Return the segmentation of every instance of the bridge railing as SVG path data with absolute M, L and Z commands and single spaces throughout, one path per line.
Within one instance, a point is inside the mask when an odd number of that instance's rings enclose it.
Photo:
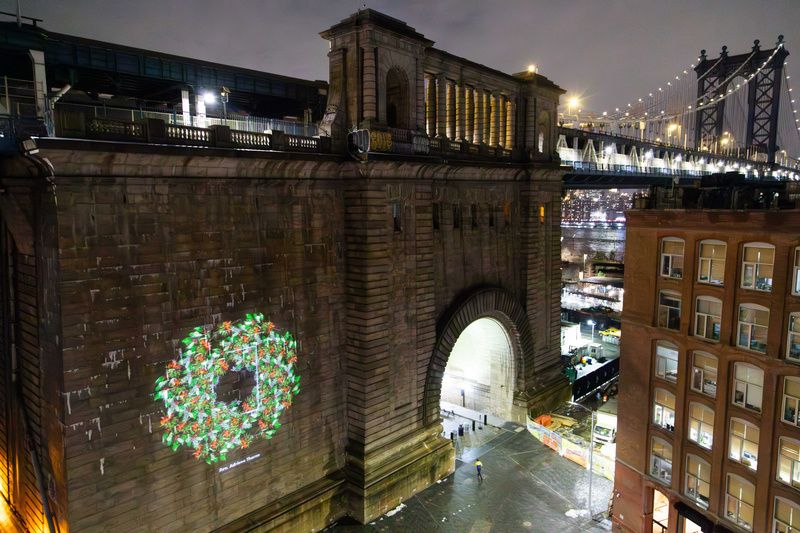
M 232 130 L 260 133 L 277 130 L 293 135 L 312 137 L 319 134 L 317 125 L 296 121 L 254 116 L 231 112 L 225 117 L 207 115 L 203 117 L 189 114 L 184 115 L 178 106 L 172 109 L 166 107 L 148 107 L 126 108 L 109 105 L 93 105 L 60 101 L 55 104 L 55 115 L 62 113 L 82 113 L 88 118 L 103 118 L 134 122 L 152 118 L 163 120 L 166 124 L 197 127 L 209 127 L 217 125 L 227 126 Z M 4 99 L 0 98 L 0 106 Z
M 126 142 L 187 146 L 267 150 L 314 153 L 330 153 L 330 138 L 292 135 L 279 131 L 268 133 L 234 130 L 222 125 L 215 125 L 208 128 L 203 128 L 165 123 L 163 120 L 151 118 L 135 122 L 97 117 L 82 120 L 83 114 L 77 114 L 70 120 L 57 121 L 57 136 L 64 137 Z
M 450 159 L 485 159 L 503 161 L 511 161 L 513 154 L 512 150 L 497 146 L 489 146 L 485 144 L 476 144 L 465 140 L 459 141 L 449 139 L 442 137 L 430 137 L 418 131 L 393 128 L 369 130 L 370 143 L 369 148 L 369 153 L 385 153 L 422 156 L 444 157 Z

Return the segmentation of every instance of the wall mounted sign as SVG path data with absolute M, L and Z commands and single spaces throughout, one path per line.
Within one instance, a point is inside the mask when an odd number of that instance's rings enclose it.
M 223 323 L 208 332 L 201 327 L 195 328 L 183 341 L 183 349 L 179 358 L 168 363 L 165 374 L 155 381 L 156 398 L 164 402 L 167 414 L 160 420 L 164 433 L 161 441 L 176 451 L 181 445 L 194 450 L 194 456 L 209 463 L 226 460 L 226 454 L 233 450 L 246 448 L 256 439 L 273 437 L 281 426 L 279 419 L 282 412 L 291 406 L 293 396 L 299 392 L 299 376 L 295 373 L 296 353 L 296 341 L 289 332 L 280 332 L 260 314 L 249 314 L 242 320 Z M 221 377 L 227 372 L 249 371 L 253 374 L 255 383 L 251 393 L 244 400 L 222 401 L 217 397 L 216 388 Z

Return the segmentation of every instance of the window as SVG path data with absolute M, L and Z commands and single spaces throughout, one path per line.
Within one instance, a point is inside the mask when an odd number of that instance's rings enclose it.
M 753 484 L 738 476 L 732 474 L 728 474 L 727 479 L 727 484 L 725 508 L 725 517 L 729 520 L 748 530 L 752 530 L 753 524 L 753 510 L 755 489 Z
M 672 446 L 668 443 L 658 438 L 654 437 L 651 439 L 650 474 L 662 482 L 668 485 L 671 483 L 672 463 Z
M 453 204 L 452 208 L 453 220 L 453 229 L 457 229 L 461 227 L 462 218 L 461 209 L 461 204 Z
M 796 247 L 794 255 L 794 264 L 792 282 L 792 293 L 798 295 L 796 294 L 800 294 L 800 247 Z
M 671 344 L 663 342 L 658 342 L 656 346 L 656 376 L 672 382 L 677 382 L 678 362 L 678 348 Z
M 739 308 L 739 315 L 737 345 L 740 347 L 763 353 L 766 353 L 769 316 L 769 309 L 753 304 L 742 304 Z
M 719 341 L 720 335 L 722 303 L 719 299 L 701 296 L 697 298 L 696 302 L 695 317 L 695 335 L 713 341 Z
M 795 488 L 800 489 L 800 441 L 782 437 L 779 441 L 779 449 L 777 475 L 777 479 L 782 482 Z
M 718 285 L 722 285 L 724 281 L 725 258 L 726 250 L 726 244 L 720 241 L 708 240 L 700 242 L 699 253 L 699 260 L 698 281 L 700 282 Z
M 695 352 L 693 358 L 692 375 L 691 388 L 696 391 L 715 398 L 717 385 L 717 359 L 712 355 L 701 352 Z
M 658 326 L 661 327 L 676 330 L 680 330 L 680 314 L 681 300 L 679 294 L 671 291 L 662 291 L 659 293 Z
M 787 340 L 787 346 L 786 359 L 796 362 L 800 362 L 800 313 L 790 313 Z
M 470 209 L 471 222 L 471 226 L 473 229 L 478 228 L 479 223 L 478 216 L 478 212 L 477 205 L 475 204 L 471 204 Z
M 440 228 L 441 211 L 441 207 L 439 203 L 433 203 L 432 214 L 432 224 L 434 230 L 439 230 Z
M 489 218 L 488 219 L 488 224 L 491 228 L 495 226 L 495 207 L 491 204 L 489 204 L 488 211 Z
M 742 407 L 760 412 L 761 410 L 763 383 L 763 371 L 751 365 L 743 363 L 735 363 L 734 368 L 734 380 L 733 403 Z
M 740 419 L 732 418 L 730 426 L 729 458 L 741 463 L 753 470 L 757 470 L 758 440 L 759 442 L 759 430 L 755 425 Z
M 661 258 L 661 276 L 678 279 L 682 279 L 684 248 L 684 240 L 673 237 L 666 237 L 662 239 Z
M 782 420 L 789 423 L 800 427 L 800 378 L 785 377 L 784 382 L 783 405 L 783 415 Z
M 393 225 L 394 232 L 402 232 L 401 213 L 401 207 L 399 201 L 393 201 L 391 204 L 391 211 L 392 215 Z
M 711 469 L 708 463 L 696 456 L 687 454 L 686 470 L 685 493 L 703 508 L 708 508 L 710 493 L 710 473 Z
M 774 246 L 769 244 L 757 243 L 745 244 L 743 251 L 741 288 L 770 292 L 772 288 L 773 276 L 774 252 Z
M 713 439 L 714 411 L 701 403 L 691 402 L 689 408 L 689 439 L 704 448 L 711 450 Z
M 776 497 L 775 502 L 773 533 L 796 533 L 800 532 L 800 506 L 782 498 Z
M 662 389 L 656 389 L 655 394 L 653 418 L 653 422 L 657 425 L 670 431 L 674 431 L 675 411 L 675 396 L 667 391 Z

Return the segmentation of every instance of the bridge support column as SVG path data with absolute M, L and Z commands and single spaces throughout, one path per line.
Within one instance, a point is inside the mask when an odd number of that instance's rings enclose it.
M 490 97 L 490 128 L 489 145 L 493 146 L 497 146 L 499 141 L 500 119 L 500 104 L 501 96 L 499 93 L 493 92 Z
M 378 120 L 378 118 L 376 69 L 377 65 L 376 48 L 372 47 L 366 47 L 361 50 L 363 65 L 362 107 L 362 114 L 363 120 L 370 122 Z
M 426 75 L 425 78 L 427 85 L 425 99 L 425 110 L 426 130 L 427 136 L 435 136 L 436 134 L 437 117 L 436 108 L 437 103 L 436 86 L 436 78 L 431 75 Z
M 436 136 L 442 138 L 447 136 L 447 86 L 448 80 L 442 73 L 436 76 L 436 131 Z
M 528 410 L 537 415 L 570 398 L 572 392 L 568 382 L 560 373 L 560 301 L 561 282 L 560 278 L 561 196 L 562 185 L 560 172 L 554 169 L 541 169 L 532 172 L 531 180 L 523 191 L 521 221 L 525 246 L 526 298 L 527 319 L 531 332 L 536 332 L 533 336 L 535 358 L 532 364 L 526 365 L 524 379 L 525 389 L 515 399 L 516 403 L 526 405 Z
M 457 135 L 456 128 L 456 83 L 448 79 L 446 89 L 446 116 L 447 120 L 446 135 L 448 139 L 455 139 Z
M 474 88 L 475 94 L 475 112 L 474 133 L 473 142 L 477 144 L 484 142 L 485 116 L 485 91 L 479 87 Z
M 465 139 L 470 143 L 474 142 L 475 120 L 475 97 L 474 88 L 467 86 L 465 88 Z
M 466 139 L 466 131 L 465 122 L 466 116 L 465 87 L 462 80 L 455 86 L 456 94 L 456 139 L 460 141 Z
M 498 102 L 499 106 L 499 119 L 498 142 L 497 144 L 505 148 L 507 147 L 506 141 L 507 133 L 508 100 L 505 95 L 501 95 Z
M 392 273 L 393 252 L 388 244 L 392 231 L 387 224 L 387 185 L 376 180 L 353 180 L 349 182 L 345 191 L 345 227 L 348 237 L 345 278 L 346 310 L 343 329 L 346 340 L 344 359 L 348 405 L 348 422 L 345 471 L 351 516 L 364 524 L 385 513 L 416 493 L 452 472 L 455 463 L 453 445 L 441 436 L 441 424 L 424 425 L 417 421 L 414 407 L 404 417 L 398 406 L 416 395 L 413 387 L 404 391 L 398 373 L 416 379 L 418 361 L 427 362 L 432 352 L 436 334 L 436 317 L 433 289 L 434 284 L 432 208 L 432 183 L 414 185 L 411 202 L 419 202 L 403 231 L 415 232 L 419 246 L 415 263 L 415 282 L 420 284 L 413 297 L 415 322 L 414 337 L 399 344 L 395 337 L 404 327 L 395 323 L 395 296 L 386 278 Z M 355 167 L 350 175 L 358 175 Z
M 508 149 L 513 149 L 514 147 L 515 128 L 516 124 L 515 118 L 516 114 L 516 103 L 515 99 L 508 99 L 506 106 L 507 109 L 506 114 L 506 128 L 505 147 Z

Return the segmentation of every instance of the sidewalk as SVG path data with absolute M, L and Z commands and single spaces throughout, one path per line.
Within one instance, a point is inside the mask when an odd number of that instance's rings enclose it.
M 610 524 L 600 524 L 587 518 L 588 475 L 586 470 L 554 453 L 537 441 L 527 432 L 485 427 L 483 432 L 496 431 L 498 435 L 481 443 L 480 447 L 469 447 L 464 439 L 461 460 L 457 460 L 455 473 L 408 500 L 386 515 L 366 525 L 336 525 L 326 530 L 347 533 L 412 531 L 416 533 L 438 532 L 471 533 L 506 532 L 577 533 L 610 531 Z M 596 475 L 593 480 L 593 509 L 596 514 L 606 509 L 613 483 Z M 473 462 L 478 456 L 483 462 L 484 482 L 478 483 Z M 476 435 L 488 435 L 477 430 Z

